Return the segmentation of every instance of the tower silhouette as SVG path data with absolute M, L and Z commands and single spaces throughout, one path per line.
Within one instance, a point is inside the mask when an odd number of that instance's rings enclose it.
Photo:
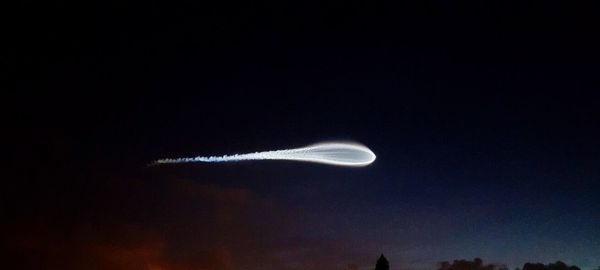
M 385 258 L 383 254 L 381 254 L 381 255 L 377 261 L 376 264 L 375 270 L 389 270 L 389 263 L 387 259 Z

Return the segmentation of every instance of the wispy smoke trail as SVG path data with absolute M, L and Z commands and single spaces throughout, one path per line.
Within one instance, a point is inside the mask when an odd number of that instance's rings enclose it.
M 376 158 L 375 154 L 368 148 L 362 145 L 355 143 L 331 142 L 329 143 L 321 143 L 301 148 L 240 154 L 217 156 L 203 156 L 183 158 L 168 159 L 162 159 L 154 161 L 150 165 L 198 162 L 226 162 L 250 160 L 287 160 L 313 162 L 320 163 L 343 166 L 365 166 L 371 164 Z

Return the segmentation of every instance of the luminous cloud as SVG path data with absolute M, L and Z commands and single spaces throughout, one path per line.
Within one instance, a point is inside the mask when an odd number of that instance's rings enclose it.
M 357 167 L 369 165 L 376 159 L 376 155 L 367 147 L 357 143 L 339 142 L 316 143 L 306 147 L 292 149 L 269 151 L 240 154 L 217 156 L 203 156 L 171 159 L 171 158 L 156 160 L 149 165 L 201 162 L 209 163 L 253 160 L 285 160 L 311 162 L 342 166 L 348 166 Z

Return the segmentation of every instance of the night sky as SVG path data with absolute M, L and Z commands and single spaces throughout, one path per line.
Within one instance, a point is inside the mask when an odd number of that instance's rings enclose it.
M 600 78 L 597 8 L 584 5 L 558 5 L 546 2 L 457 3 L 428 1 L 390 4 L 373 1 L 346 1 L 318 3 L 244 2 L 103 1 L 96 3 L 53 1 L 44 3 L 22 2 L 17 10 L 19 17 L 4 34 L 8 48 L 2 52 L 2 79 L 12 85 L 3 93 L 3 154 L 8 157 L 0 176 L 1 244 L 9 269 L 45 269 L 370 270 L 381 253 L 386 254 L 393 270 L 435 270 L 439 261 L 480 257 L 486 262 L 507 264 L 511 270 L 528 262 L 550 263 L 559 260 L 590 270 L 600 267 Z M 158 158 L 229 154 L 290 148 L 334 139 L 364 143 L 378 155 L 371 166 L 354 168 L 284 161 L 253 161 L 236 163 L 145 166 Z

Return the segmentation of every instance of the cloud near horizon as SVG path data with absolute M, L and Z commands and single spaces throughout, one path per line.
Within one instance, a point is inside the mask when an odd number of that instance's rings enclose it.
M 119 202 L 109 207 L 93 209 L 88 211 L 107 211 L 100 213 L 96 224 L 77 226 L 76 222 L 65 224 L 55 222 L 53 216 L 48 216 L 36 221 L 15 221 L 4 230 L 3 245 L 10 255 L 9 264 L 20 269 L 73 269 L 186 270 L 190 269 L 213 270 L 255 269 L 310 270 L 354 268 L 368 257 L 340 243 L 303 235 L 288 231 L 294 227 L 290 225 L 303 219 L 302 213 L 291 213 L 279 207 L 275 202 L 262 198 L 256 193 L 246 188 L 226 187 L 213 184 L 203 184 L 187 179 L 175 179 L 170 181 L 165 189 L 158 198 L 153 194 L 143 194 L 134 200 L 122 198 L 111 199 L 127 201 L 121 214 L 111 216 L 110 212 L 118 212 Z M 173 210 L 163 211 L 165 215 L 148 217 L 143 215 L 133 218 L 127 216 L 150 200 L 158 201 L 153 207 Z M 134 186 L 123 184 L 121 194 L 128 194 Z M 104 214 L 114 220 L 108 222 L 102 218 Z

